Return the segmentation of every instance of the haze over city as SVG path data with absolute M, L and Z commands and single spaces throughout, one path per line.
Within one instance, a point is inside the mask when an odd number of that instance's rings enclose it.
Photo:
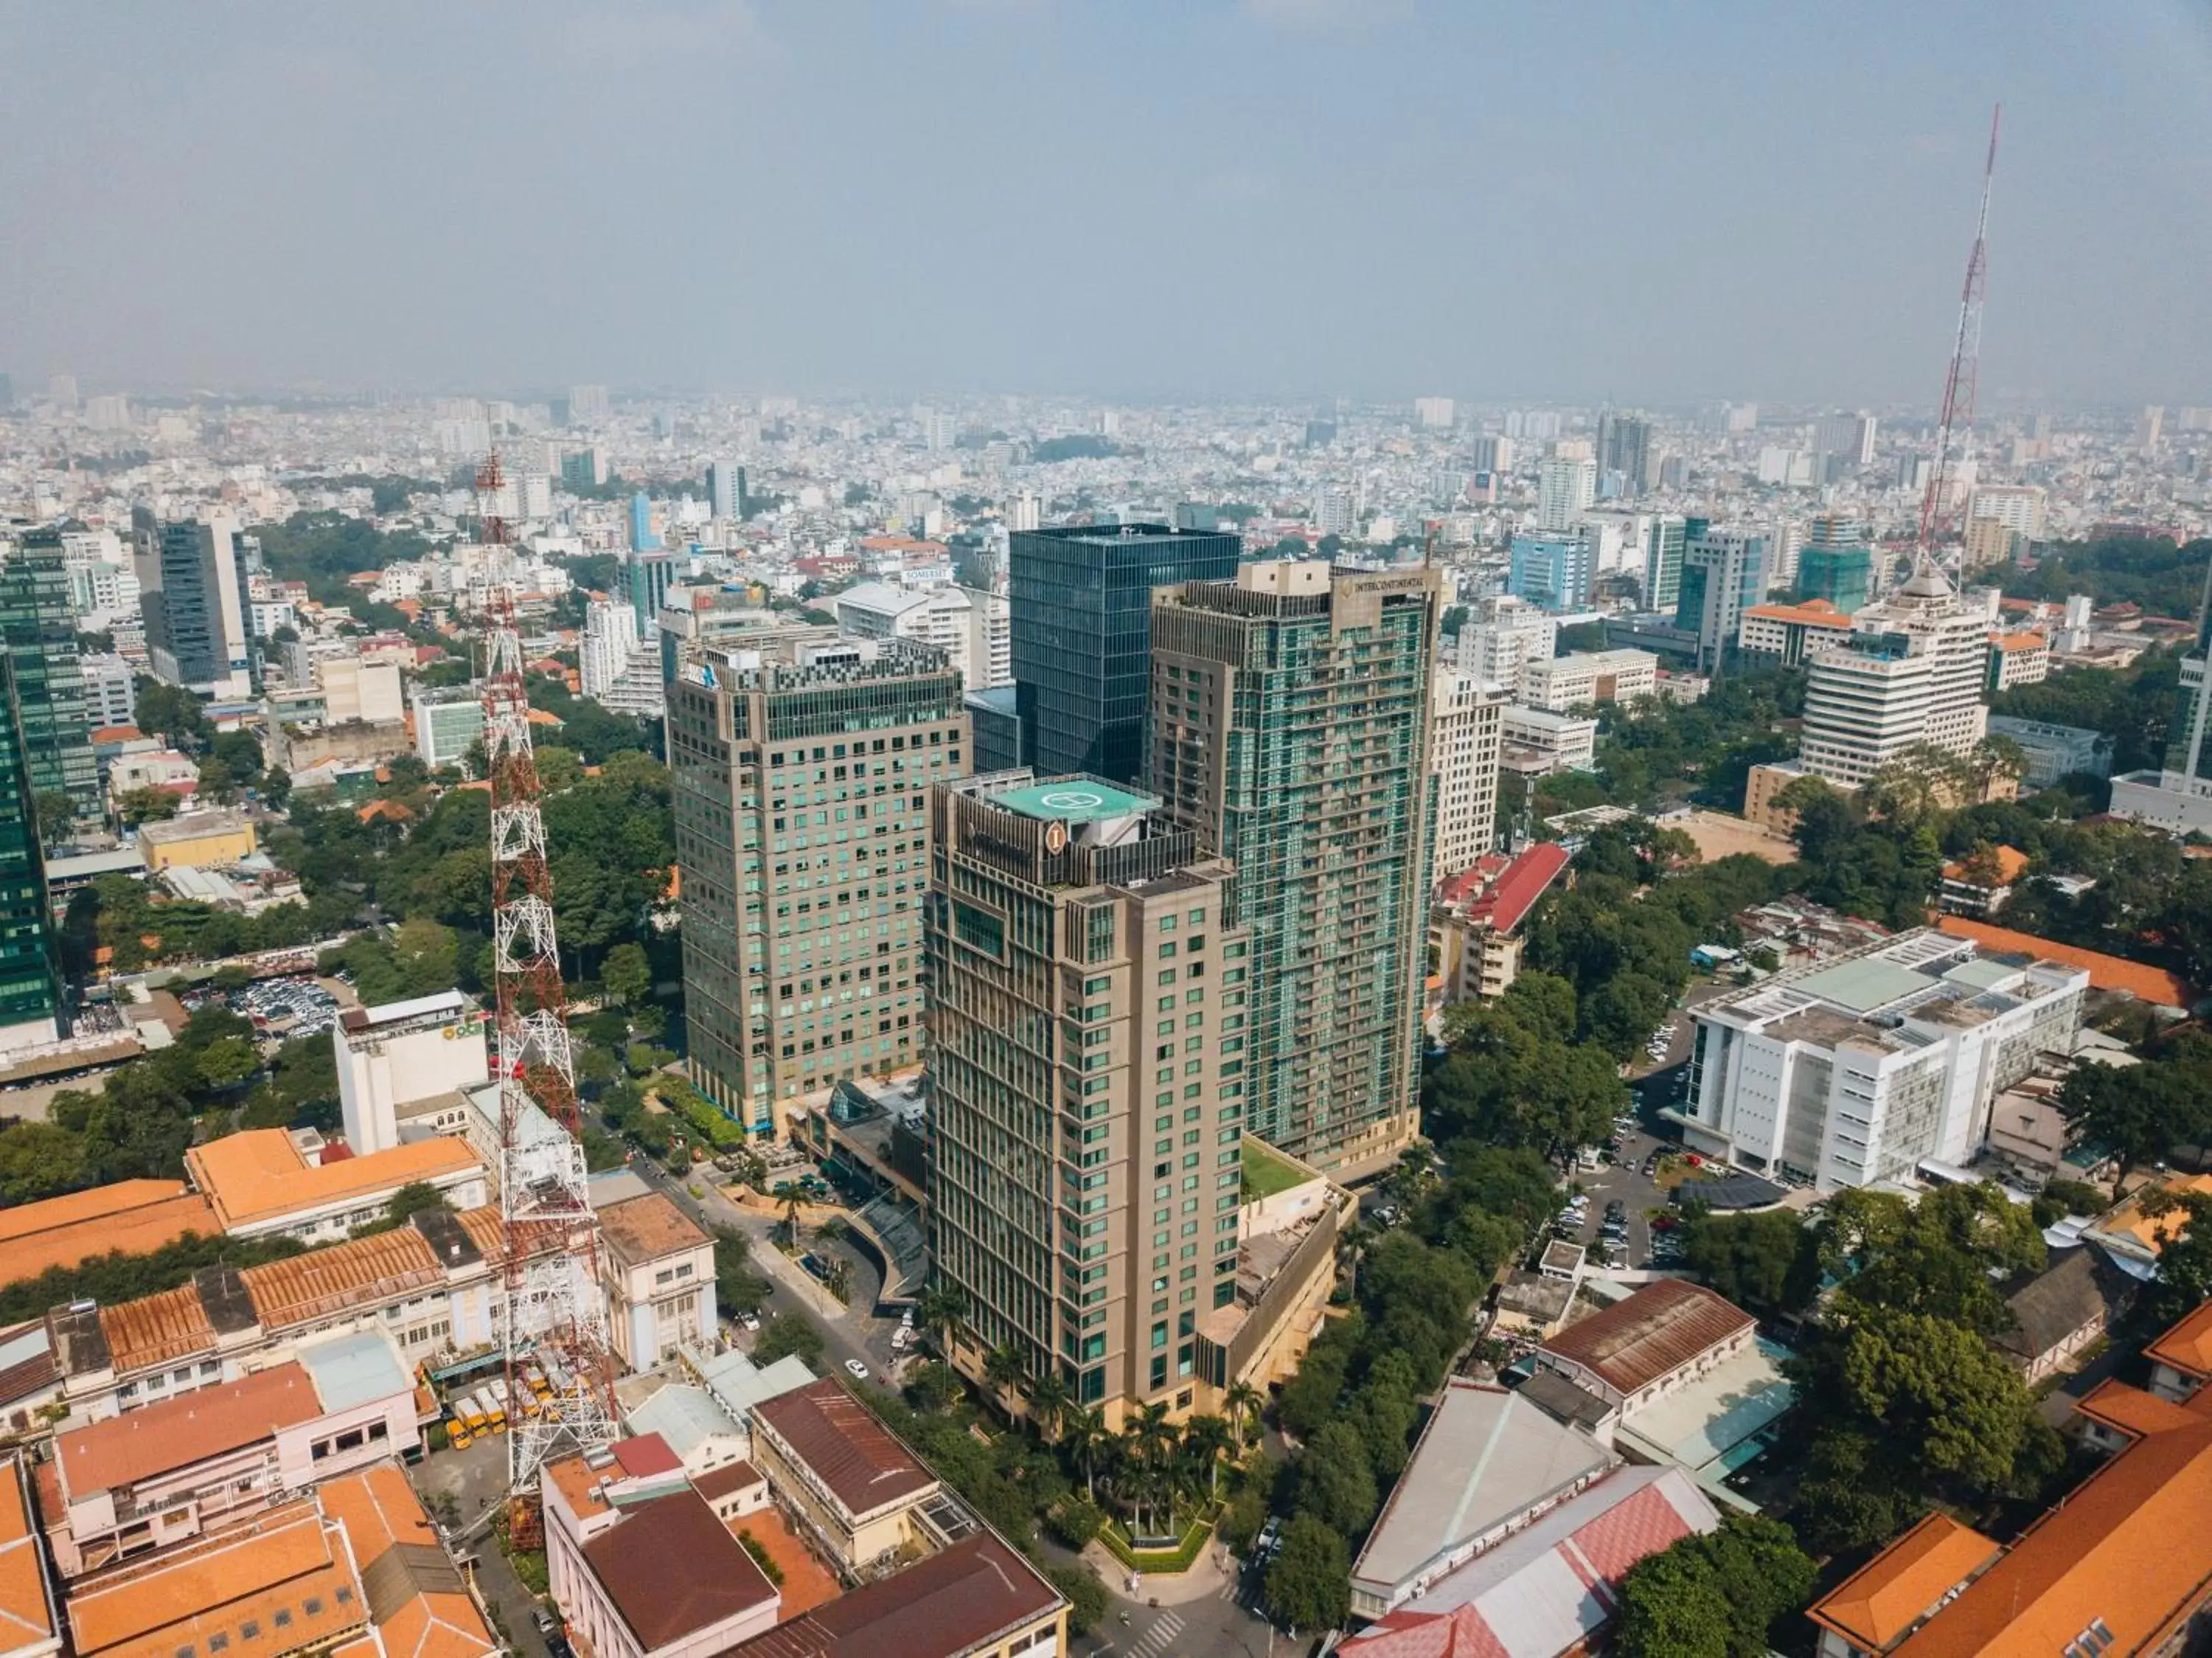
M 1936 400 L 1991 104 L 2008 109 L 1994 222 L 1985 400 L 2182 401 L 2212 368 L 2212 177 L 2197 126 L 2212 85 L 2212 24 L 2201 3 L 1800 6 L 1581 9 L 1277 0 L 1110 5 L 998 0 L 842 3 L 549 3 L 0 8 L 0 53 L 15 70 L 0 123 L 0 362 L 133 389 L 321 387 L 520 393 L 590 379 L 635 389 L 943 394 L 979 390 L 1188 399 L 1413 395 L 1680 403 L 1722 395 L 1923 406 Z

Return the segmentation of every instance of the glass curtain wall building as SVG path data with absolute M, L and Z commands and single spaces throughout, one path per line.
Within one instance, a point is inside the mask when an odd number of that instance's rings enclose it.
M 31 789 L 37 795 L 67 795 L 75 817 L 98 818 L 100 809 L 99 777 L 89 738 L 90 721 L 61 535 L 56 529 L 29 532 L 0 570 L 0 640 L 12 661 L 15 703 Z M 68 826 L 49 823 L 42 826 L 55 835 Z
M 8 653 L 0 652 L 0 1049 L 51 1040 L 63 1033 L 61 981 L 35 806 L 35 789 L 15 708 L 15 663 Z
M 1121 783 L 1133 782 L 1142 774 L 1152 590 L 1188 581 L 1228 580 L 1237 569 L 1242 540 L 1233 533 L 1182 531 L 1156 524 L 1048 528 L 1014 533 L 1009 545 L 1011 660 L 1026 762 L 1042 773 L 1086 772 Z
M 1385 1167 L 1414 1137 L 1433 802 L 1427 747 L 1441 574 L 1430 569 L 1366 572 L 1310 562 L 1246 564 L 1233 582 L 1192 582 L 1156 596 L 1152 630 L 1152 786 L 1172 817 L 1235 866 L 1236 923 L 1250 930 L 1252 974 L 1246 1023 L 1248 1128 L 1267 1142 L 1340 1179 Z
M 920 1061 L 926 975 L 920 916 L 928 877 L 927 789 L 965 772 L 969 739 L 959 675 L 939 650 L 904 641 L 851 641 L 820 627 L 763 633 L 754 648 L 706 647 L 686 657 L 668 691 L 666 718 L 681 899 L 691 1079 L 723 1110 L 759 1134 L 774 1131 L 775 1100 L 803 1101 L 846 1080 L 908 1068 Z

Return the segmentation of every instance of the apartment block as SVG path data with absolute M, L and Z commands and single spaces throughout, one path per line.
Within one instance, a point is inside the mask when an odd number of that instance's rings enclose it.
M 1853 631 L 1837 648 L 1811 654 L 1800 759 L 1808 770 L 1850 788 L 1864 785 L 1884 766 L 1923 743 L 1956 755 L 1971 752 L 1985 735 L 1988 711 L 1981 698 L 1988 670 L 1989 627 L 1983 613 L 1963 608 L 1950 582 L 1930 564 L 1917 571 L 1882 603 L 1863 609 L 1853 619 Z
M 1152 628 L 1152 783 L 1170 816 L 1233 865 L 1236 923 L 1251 931 L 1252 969 L 1247 1125 L 1260 1137 L 1338 1179 L 1391 1161 L 1417 1132 L 1417 1078 L 1433 804 L 1427 750 L 1440 576 L 1431 569 L 1366 572 L 1311 561 L 1246 564 L 1231 582 L 1188 583 L 1155 594 Z
M 939 786 L 934 794 L 930 942 L 936 980 L 932 1021 L 929 1211 L 938 1273 L 966 1295 L 974 1344 L 960 1344 L 955 1361 L 973 1375 L 989 1350 L 1012 1345 L 1036 1373 L 1058 1367 L 1081 1400 L 1119 1422 L 1139 1402 L 1188 1411 L 1201 1380 L 1194 1337 L 1201 1319 L 1235 1301 L 1242 1168 L 1239 1148 L 1249 1092 L 1250 937 L 1236 918 L 1231 871 L 1147 797 L 1085 775 L 1043 778 L 1019 771 Z
M 1963 1167 L 1985 1143 L 1995 1096 L 2029 1074 L 2039 1052 L 2071 1051 L 2090 978 L 2087 970 L 2058 962 L 1982 955 L 1972 941 L 1918 928 L 1823 966 L 1778 976 L 1698 1007 L 1686 1100 L 1676 1113 L 1689 1147 L 1747 1168 L 1808 1180 L 1820 1191 L 1915 1179 L 1923 1161 Z
M 919 1061 L 925 974 L 921 911 L 929 869 L 929 787 L 967 774 L 970 743 L 960 679 L 940 651 L 899 640 L 850 640 L 819 629 L 784 631 L 746 649 L 733 642 L 689 653 L 668 691 L 667 732 L 683 893 L 684 961 L 692 1078 L 720 1107 L 759 1133 L 774 1129 L 774 1103 L 825 1093 L 839 1079 L 899 1070 Z
M 1579 707 L 1607 703 L 1626 703 L 1656 693 L 1658 658 L 1651 654 L 1633 649 L 1576 653 L 1524 665 L 1517 700 L 1522 706 L 1564 714 Z
M 1431 695 L 1429 751 L 1436 814 L 1430 880 L 1432 883 L 1471 867 L 1495 845 L 1503 716 L 1509 697 L 1504 689 L 1467 672 L 1436 669 Z

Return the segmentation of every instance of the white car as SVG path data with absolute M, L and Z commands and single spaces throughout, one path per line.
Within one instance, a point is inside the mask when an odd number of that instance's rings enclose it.
M 890 1344 L 894 1350 L 902 1350 L 908 1344 L 909 1338 L 908 1329 L 902 1326 L 894 1332 L 890 1338 Z
M 762 1322 L 759 1314 L 756 1312 L 748 1312 L 743 1315 L 740 1320 L 744 1329 L 750 1332 L 757 1332 L 760 1330 Z
M 858 1359 L 849 1359 L 845 1362 L 845 1368 L 857 1380 L 867 1380 L 870 1375 L 868 1368 Z

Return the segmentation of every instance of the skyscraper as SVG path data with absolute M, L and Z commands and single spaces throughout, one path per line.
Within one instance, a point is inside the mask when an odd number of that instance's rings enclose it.
M 0 1050 L 53 1039 L 63 1033 L 62 988 L 35 805 L 35 792 L 17 717 L 13 664 L 8 653 L 0 652 Z
M 1828 454 L 1844 472 L 1856 471 L 1872 463 L 1877 428 L 1876 418 L 1863 412 L 1838 411 L 1814 422 L 1812 443 L 1814 451 Z
M 919 1059 L 923 1008 L 922 900 L 928 874 L 927 788 L 965 774 L 969 741 L 959 678 L 939 651 L 898 640 L 843 640 L 831 628 L 781 628 L 688 652 L 667 692 L 666 720 L 682 892 L 684 975 L 692 1080 L 724 1110 L 757 1132 L 773 1128 L 775 1100 L 799 1101 L 843 1078 L 901 1070 Z
M 1711 528 L 1698 520 L 1686 526 L 1682 570 L 1675 613 L 1677 627 L 1698 634 L 1696 665 L 1699 672 L 1715 672 L 1740 630 L 1742 611 L 1763 599 L 1766 582 L 1767 539 L 1760 533 Z
M 1152 589 L 1191 580 L 1225 580 L 1236 573 L 1242 542 L 1236 533 L 1183 532 L 1157 524 L 1131 523 L 1115 527 L 1064 527 L 1017 532 L 1009 538 L 1011 657 L 1026 753 L 1040 774 L 1085 772 L 1127 783 L 1143 771 Z
M 1508 594 L 1540 608 L 1554 612 L 1575 610 L 1587 604 L 1589 597 L 1594 563 L 1589 539 L 1580 530 L 1516 534 L 1510 544 Z
M 605 385 L 590 384 L 574 387 L 568 399 L 569 417 L 574 423 L 582 424 L 603 423 L 611 418 L 611 400 Z
M 1653 612 L 1671 612 L 1678 605 L 1686 534 L 1686 521 L 1681 515 L 1653 514 L 1647 525 L 1643 570 L 1643 608 Z
M 133 558 L 152 673 L 155 677 L 219 701 L 246 698 L 253 692 L 243 549 L 234 520 L 226 513 L 210 512 L 203 521 L 162 521 L 145 508 L 133 509 Z
M 653 528 L 651 500 L 641 489 L 632 495 L 629 510 L 630 548 L 635 553 L 661 549 L 661 538 Z
M 1651 425 L 1649 420 L 1640 416 L 1608 411 L 1600 416 L 1596 461 L 1600 472 L 1619 474 L 1626 493 L 1632 496 L 1644 493 L 1650 485 Z
M 27 533 L 0 571 L 0 640 L 14 663 L 14 696 L 31 789 L 39 795 L 66 794 L 77 818 L 100 815 L 100 777 L 89 740 L 89 720 L 61 532 L 46 528 Z M 66 826 L 46 823 L 45 829 L 52 834 Z
M 1872 596 L 1873 552 L 1866 543 L 1864 524 L 1859 521 L 1823 515 L 1814 519 L 1809 539 L 1799 556 L 1795 585 L 1802 599 L 1824 600 L 1846 616 L 1863 607 Z
M 654 637 L 659 613 L 672 579 L 674 558 L 665 551 L 634 552 L 623 556 L 620 565 L 624 593 L 632 612 L 639 638 Z
M 745 469 L 726 460 L 719 460 L 710 463 L 708 471 L 708 485 L 712 513 L 715 519 L 727 521 L 741 520 L 745 516 L 746 485 Z
M 2179 691 L 2162 768 L 2127 773 L 2113 777 L 2110 808 L 2114 815 L 2150 823 L 2175 833 L 2212 832 L 2212 564 L 2209 564 L 2198 613 L 2196 642 L 2179 663 Z
M 1536 527 L 1541 532 L 1562 532 L 1572 527 L 1579 515 L 1591 506 L 1595 498 L 1597 471 L 1595 460 L 1554 457 L 1546 459 L 1540 466 Z
M 927 920 L 933 972 L 929 1118 L 932 1247 L 939 1275 L 966 1295 L 970 1338 L 957 1345 L 955 1360 L 973 1373 L 983 1352 L 1011 1345 L 1033 1375 L 1059 1368 L 1079 1399 L 1117 1425 L 1138 1402 L 1188 1410 L 1200 1385 L 1197 1326 L 1235 1297 L 1246 1076 L 1241 1035 L 1248 942 L 1228 902 L 1232 871 L 1155 810 L 1158 802 L 1088 776 L 1037 777 L 1020 771 L 939 785 L 933 793 L 933 869 Z
M 1231 581 L 1192 582 L 1154 595 L 1151 784 L 1169 814 L 1235 865 L 1235 920 L 1252 933 L 1251 991 L 1246 1034 L 1248 1124 L 1252 1131 L 1315 1166 L 1350 1176 L 1394 1159 L 1416 1133 L 1416 1078 L 1430 868 L 1429 706 L 1442 578 L 1433 569 L 1367 572 L 1306 561 L 1244 564 Z

